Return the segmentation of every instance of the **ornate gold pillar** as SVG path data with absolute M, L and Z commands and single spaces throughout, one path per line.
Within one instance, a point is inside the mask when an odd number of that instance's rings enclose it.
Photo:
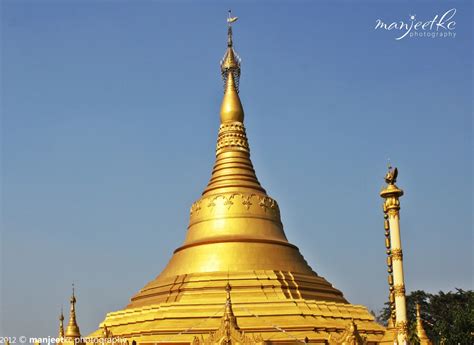
M 392 283 L 390 288 L 391 292 L 391 298 L 395 303 L 395 326 L 397 329 L 397 334 L 398 345 L 407 344 L 408 334 L 405 289 L 403 267 L 403 256 L 400 233 L 399 215 L 400 205 L 399 198 L 403 195 L 403 191 L 395 185 L 398 173 L 397 167 L 393 169 L 389 166 L 389 170 L 385 177 L 387 185 L 380 193 L 381 197 L 385 199 L 384 201 L 383 208 L 385 215 L 385 225 L 386 233 L 390 234 L 386 240 L 387 249 L 389 254 L 389 272 L 393 278 L 389 278 L 389 283 Z

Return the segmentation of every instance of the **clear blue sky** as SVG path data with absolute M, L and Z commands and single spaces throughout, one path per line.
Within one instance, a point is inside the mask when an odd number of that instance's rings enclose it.
M 472 127 L 473 15 L 471 2 L 360 2 L 357 6 L 349 2 L 209 2 L 199 5 L 191 2 L 127 1 L 2 1 L 2 216 L 1 335 L 47 336 L 57 333 L 57 317 L 62 305 L 67 312 L 71 281 L 77 285 L 79 326 L 85 335 L 96 328 L 107 312 L 126 306 L 130 297 L 160 272 L 185 236 L 189 207 L 207 184 L 213 162 L 223 88 L 218 65 L 226 46 L 226 11 L 230 6 L 240 18 L 234 31 L 236 49 L 242 58 L 241 94 L 254 165 L 261 183 L 279 203 L 288 240 L 298 246 L 314 270 L 344 292 L 349 301 L 379 310 L 387 298 L 383 219 L 379 194 L 388 158 L 400 169 L 399 186 L 406 191 L 402 201 L 402 235 L 408 291 L 419 289 L 434 291 L 472 288 Z M 416 38 L 395 41 L 396 32 L 374 30 L 376 18 L 391 21 L 407 20 L 410 13 L 425 21 L 456 7 L 456 38 Z

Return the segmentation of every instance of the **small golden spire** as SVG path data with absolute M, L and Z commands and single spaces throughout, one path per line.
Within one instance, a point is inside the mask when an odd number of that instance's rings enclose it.
M 416 303 L 416 332 L 420 342 L 420 345 L 430 345 L 432 344 L 427 335 L 424 329 L 422 320 L 421 318 L 420 307 L 419 303 Z
M 238 94 L 239 90 L 240 70 L 240 59 L 235 51 L 233 47 L 232 30 L 232 23 L 236 21 L 238 17 L 231 17 L 231 13 L 229 10 L 229 16 L 227 20 L 228 24 L 228 29 L 227 50 L 221 62 L 221 71 L 224 82 L 224 92 L 225 92 L 221 108 L 221 123 L 232 122 L 239 122 L 243 123 L 244 113 L 242 105 Z
M 232 327 L 236 329 L 238 329 L 237 321 L 232 308 L 231 294 L 230 293 L 232 288 L 231 287 L 230 283 L 228 282 L 226 286 L 226 305 L 223 322 L 224 322 L 226 328 L 228 328 Z
M 232 23 L 236 22 L 238 18 L 231 16 L 231 12 L 229 9 L 227 21 L 228 25 L 227 42 L 227 49 L 225 54 L 221 62 L 221 71 L 223 75 L 223 78 L 226 78 L 227 71 L 231 69 L 236 72 L 238 72 L 238 76 L 240 76 L 240 59 L 239 57 L 233 48 L 233 40 Z
M 330 333 L 328 341 L 329 345 L 350 344 L 364 345 L 368 343 L 366 337 L 362 337 L 359 332 L 356 324 L 352 318 L 351 321 L 347 324 L 345 329 L 342 334 L 333 337 L 333 333 Z
M 76 319 L 75 306 L 76 300 L 75 293 L 74 284 L 72 284 L 72 295 L 70 299 L 70 312 L 68 325 L 66 329 L 65 336 L 68 338 L 80 338 L 80 332 Z
M 58 337 L 62 339 L 63 337 L 64 339 L 64 325 L 63 323 L 64 319 L 63 310 L 61 307 L 61 313 L 59 319 L 59 328 Z
M 210 333 L 206 340 L 201 334 L 201 337 L 195 337 L 192 343 L 194 345 L 235 344 L 249 345 L 252 344 L 257 345 L 264 344 L 263 338 L 259 334 L 258 336 L 254 335 L 252 338 L 245 335 L 245 332 L 241 331 L 240 330 L 237 324 L 236 318 L 233 312 L 230 293 L 231 289 L 229 281 L 226 286 L 226 291 L 227 295 L 226 300 L 226 308 L 222 318 L 220 327 L 214 332 Z
M 229 71 L 226 83 L 226 88 L 220 111 L 221 119 L 221 123 L 232 122 L 238 122 L 243 123 L 244 119 L 244 113 L 242 105 L 236 89 L 233 72 Z

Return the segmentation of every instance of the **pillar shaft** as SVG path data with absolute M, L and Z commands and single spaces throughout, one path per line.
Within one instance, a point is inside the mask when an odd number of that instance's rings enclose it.
M 398 336 L 399 344 L 402 344 L 407 341 L 407 319 L 406 302 L 405 287 L 403 267 L 403 254 L 401 244 L 399 220 L 399 213 L 398 210 L 391 215 L 389 214 L 390 233 L 391 243 L 391 251 L 393 270 L 394 291 L 395 297 L 396 325 L 398 332 Z
M 390 238 L 390 253 L 393 273 L 393 289 L 395 300 L 395 325 L 397 329 L 397 340 L 399 345 L 407 344 L 408 334 L 408 329 L 406 305 L 405 287 L 403 267 L 403 256 L 400 232 L 400 203 L 399 199 L 403 194 L 403 190 L 399 189 L 395 184 L 398 173 L 398 170 L 389 168 L 389 171 L 385 177 L 387 185 L 380 193 L 381 197 L 384 198 L 384 211 L 388 217 Z

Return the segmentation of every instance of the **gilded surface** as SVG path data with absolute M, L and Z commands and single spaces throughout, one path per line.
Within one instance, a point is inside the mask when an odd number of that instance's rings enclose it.
M 211 218 L 222 215 L 226 217 L 233 216 L 245 216 L 250 214 L 271 220 L 281 224 L 279 207 L 276 201 L 268 196 L 246 193 L 241 193 L 232 192 L 228 193 L 223 193 L 204 198 L 199 200 L 193 204 L 190 210 L 190 225 Z
M 384 200 L 383 206 L 386 235 L 386 242 L 387 252 L 391 258 L 389 268 L 390 303 L 392 311 L 391 316 L 392 323 L 395 323 L 397 332 L 397 343 L 402 344 L 407 342 L 407 320 L 404 279 L 403 266 L 403 259 L 400 232 L 399 217 L 400 203 L 399 199 L 403 194 L 403 190 L 399 189 L 396 185 L 398 174 L 398 169 L 390 167 L 385 177 L 386 185 L 379 194 Z
M 62 339 L 65 337 L 64 328 L 64 316 L 62 311 L 61 309 L 61 313 L 59 319 L 59 327 L 58 336 L 61 340 Z
M 225 344 L 240 344 L 244 345 L 257 344 L 263 344 L 263 339 L 260 335 L 250 337 L 246 336 L 244 332 L 240 330 L 235 316 L 233 312 L 230 292 L 232 288 L 228 282 L 226 289 L 227 294 L 225 311 L 221 321 L 221 325 L 216 331 L 212 332 L 206 337 L 202 335 L 199 337 L 195 337 L 193 341 L 193 345 L 202 345 Z
M 432 345 L 432 343 L 428 337 L 425 330 L 423 326 L 423 322 L 421 318 L 420 307 L 420 306 L 417 302 L 416 307 L 416 331 L 420 344 L 421 345 Z
M 343 333 L 339 335 L 333 335 L 331 334 L 328 340 L 329 345 L 366 345 L 367 343 L 366 338 L 361 336 L 358 331 L 357 326 L 353 320 L 346 326 L 346 327 Z
M 325 343 L 331 334 L 337 335 L 352 318 L 357 324 L 357 328 L 371 342 L 376 342 L 383 337 L 385 329 L 377 323 L 366 307 L 349 304 L 340 291 L 314 272 L 296 247 L 288 241 L 284 231 L 277 202 L 268 195 L 258 180 L 250 158 L 250 150 L 243 122 L 244 112 L 239 96 L 240 60 L 233 49 L 232 28 L 229 24 L 227 50 L 221 65 L 225 93 L 222 102 L 220 118 L 221 124 L 217 140 L 216 157 L 210 180 L 201 197 L 191 206 L 189 224 L 184 242 L 174 253 L 164 270 L 136 294 L 124 310 L 108 313 L 100 328 L 90 336 L 100 336 L 106 330 L 116 336 L 145 344 L 223 343 L 233 342 L 247 344 L 269 339 L 273 342 L 288 343 L 297 339 L 301 342 L 306 336 L 311 341 Z M 232 304 L 223 305 L 226 284 L 232 284 Z M 224 306 L 229 317 L 223 321 L 219 316 Z
M 69 320 L 65 333 L 66 338 L 72 338 L 72 339 L 81 337 L 80 331 L 76 320 L 76 316 L 75 309 L 76 299 L 74 291 L 74 286 L 73 288 L 72 295 L 70 301 L 70 309 Z
M 228 123 L 222 123 L 220 126 L 216 148 L 216 155 L 225 151 L 225 149 L 229 149 L 233 150 L 236 149 L 241 150 L 250 154 L 250 150 L 246 134 L 245 128 L 241 122 L 232 122 Z
M 397 331 L 398 329 L 398 334 L 401 335 L 406 338 L 408 334 L 408 322 L 406 321 L 397 321 L 396 325 Z
M 232 27 L 232 23 L 236 21 L 238 17 L 229 17 L 228 20 L 227 45 L 227 49 L 221 62 L 221 72 L 225 87 L 228 83 L 228 78 L 231 74 L 235 83 L 235 89 L 238 94 L 239 88 L 239 82 L 241 70 L 240 67 L 240 58 L 235 51 L 233 46 Z
M 399 296 L 405 296 L 405 286 L 403 285 L 395 285 L 394 288 L 394 293 L 396 297 Z
M 403 251 L 400 249 L 393 249 L 391 252 L 392 259 L 395 260 L 403 260 Z

